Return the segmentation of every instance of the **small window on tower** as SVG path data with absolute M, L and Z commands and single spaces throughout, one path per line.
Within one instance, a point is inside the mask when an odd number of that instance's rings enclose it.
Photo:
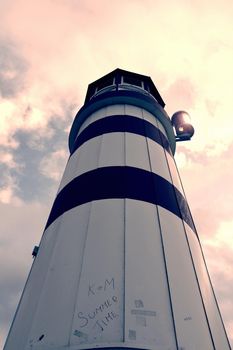
M 106 87 L 110 86 L 114 84 L 114 82 L 113 78 L 109 78 L 111 79 L 102 80 L 104 81 L 98 83 L 97 87 L 97 91 L 99 91 Z
M 123 82 L 127 84 L 136 85 L 134 86 L 142 87 L 142 82 L 141 80 L 134 77 L 126 76 L 123 77 Z

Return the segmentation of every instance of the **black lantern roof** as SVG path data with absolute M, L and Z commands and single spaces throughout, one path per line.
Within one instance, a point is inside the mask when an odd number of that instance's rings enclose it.
M 157 89 L 154 84 L 152 80 L 149 76 L 142 75 L 117 68 L 113 71 L 104 76 L 88 85 L 88 88 L 85 100 L 85 104 L 89 102 L 92 98 L 106 91 L 117 91 L 123 89 L 134 89 L 143 93 L 148 94 L 154 97 L 157 102 L 164 108 L 165 104 Z

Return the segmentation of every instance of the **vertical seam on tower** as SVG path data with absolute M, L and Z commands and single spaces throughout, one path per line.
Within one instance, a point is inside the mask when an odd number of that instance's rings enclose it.
M 86 235 L 83 250 L 82 259 L 79 277 L 78 279 L 76 292 L 75 294 L 74 309 L 71 324 L 69 335 L 68 344 L 69 347 L 71 344 L 71 340 L 73 324 L 76 310 L 77 300 L 79 291 L 79 287 L 82 274 L 83 265 L 84 255 L 85 255 L 86 245 L 89 227 L 90 222 L 92 203 L 93 203 L 91 200 L 89 211 L 87 224 L 86 229 Z M 99 167 L 99 163 L 102 145 L 103 139 L 103 135 L 101 135 L 98 158 L 97 163 L 96 169 L 97 168 Z
M 168 288 L 168 292 L 170 305 L 172 320 L 174 332 L 175 341 L 176 345 L 176 349 L 178 350 L 178 344 L 176 328 L 175 322 L 173 309 L 172 304 L 171 292 L 169 282 L 167 266 L 165 252 L 163 240 L 161 224 L 159 214 L 158 206 L 156 205 L 155 204 L 157 214 L 159 229 L 160 233 L 160 237 L 162 249 L 162 255 L 163 255 L 165 271 L 167 284 Z M 143 127 L 144 125 L 146 143 L 148 155 L 150 170 L 152 174 L 151 156 L 150 158 L 150 155 L 148 141 L 146 134 L 144 119 L 144 113 L 143 115 Z M 154 191 L 155 193 L 155 189 L 154 187 Z
M 84 243 L 83 251 L 81 263 L 80 273 L 78 279 L 77 286 L 75 294 L 74 303 L 74 308 L 72 317 L 68 341 L 68 346 L 72 345 L 71 344 L 71 341 L 72 331 L 74 320 L 76 310 L 77 302 L 79 291 L 79 287 L 82 274 L 83 263 L 85 252 L 87 239 L 89 227 L 90 219 L 91 214 L 92 202 L 88 203 L 90 204 L 89 210 L 87 223 L 86 228 L 85 242 Z
M 126 295 L 125 297 L 126 291 L 126 281 L 125 283 L 126 276 L 125 278 L 126 272 L 126 198 L 124 198 L 124 220 L 124 224 L 123 233 L 124 237 L 123 248 L 123 342 L 125 342 L 126 336 L 126 332 L 125 325 L 126 327 L 125 316 L 125 309 Z M 124 147 L 123 145 L 124 155 L 124 168 L 126 165 L 126 132 L 124 132 L 123 135 L 123 139 Z M 125 103 L 124 106 L 124 116 L 126 112 L 125 111 Z
M 48 275 L 50 269 L 48 268 L 46 272 L 43 280 L 42 285 L 41 291 L 36 305 L 32 322 L 30 326 L 29 325 L 29 330 L 27 339 L 25 343 L 27 344 L 28 340 L 30 334 L 36 319 L 36 317 L 38 313 L 38 307 L 39 305 L 43 294 L 44 288 L 43 288 L 47 279 Z M 55 240 L 52 254 L 48 264 L 49 268 L 55 253 L 55 249 L 57 245 L 58 237 L 59 235 L 60 237 L 61 231 L 60 234 L 57 234 Z M 64 218 L 64 215 L 62 215 L 60 220 L 58 224 L 58 227 L 59 229 Z M 46 231 L 44 231 L 39 245 L 39 247 L 41 243 L 43 238 L 44 238 L 45 234 Z
M 198 240 L 199 248 L 200 246 L 201 253 L 205 267 L 207 274 L 208 278 L 211 288 L 216 305 L 219 315 L 223 328 L 226 338 L 229 348 L 230 350 L 231 348 L 230 343 L 228 337 L 223 321 L 219 307 L 215 293 L 213 287 L 209 273 L 205 259 L 203 251 L 196 227 L 193 219 L 191 211 L 190 210 L 190 214 L 193 224 L 193 225 L 196 231 L 196 235 Z M 177 172 L 180 182 L 183 192 L 185 198 L 187 203 L 187 198 L 185 192 L 177 166 L 175 160 L 174 162 Z M 186 232 L 186 229 L 185 230 Z M 188 237 L 188 234 L 187 235 Z
M 206 319 L 212 343 L 214 349 L 216 349 L 212 334 L 210 326 L 208 317 L 205 306 L 198 278 L 194 262 L 191 250 L 188 239 L 186 230 L 183 219 L 179 204 L 175 190 L 174 191 L 175 197 L 180 214 L 181 219 L 183 228 L 184 229 L 185 237 L 188 248 L 188 249 L 193 267 L 194 274 L 197 282 L 198 290 L 200 295 L 201 301 Z M 173 187 L 174 189 L 174 185 L 172 176 L 168 161 L 166 152 L 164 148 L 163 146 L 163 148 L 167 165 Z M 161 137 L 161 141 L 163 145 L 163 141 Z M 178 173 L 178 168 L 177 171 Z
M 175 161 L 174 159 L 174 161 L 175 167 L 177 171 L 178 177 L 180 182 L 184 197 L 186 199 L 187 205 L 188 203 L 187 198 L 185 192 L 182 181 L 181 180 L 181 179 L 178 169 L 177 165 Z M 189 208 L 190 216 L 193 224 L 193 228 L 194 227 L 196 232 L 195 232 L 198 239 L 199 242 L 199 239 L 198 232 L 197 232 L 195 224 L 193 219 L 192 214 L 190 210 L 190 208 Z M 189 207 L 189 205 L 187 206 Z
M 190 255 L 191 260 L 193 267 L 195 277 L 197 282 L 199 294 L 200 294 L 201 301 L 203 306 L 204 312 L 206 318 L 209 331 L 213 347 L 216 349 L 212 333 L 208 317 L 206 309 L 204 302 L 200 285 L 198 277 L 193 258 L 191 249 L 188 238 L 187 233 L 183 219 L 182 218 L 182 223 L 185 234 L 186 241 Z
M 61 178 L 58 189 L 56 195 L 57 196 L 60 191 L 61 186 L 63 178 L 64 175 L 67 169 L 69 161 L 70 158 L 69 157 L 66 163 L 64 172 L 62 177 Z
M 216 296 L 214 292 L 213 286 L 211 280 L 207 266 L 204 256 L 203 250 L 200 242 L 199 242 L 201 253 L 203 259 L 207 274 L 209 282 L 210 282 L 210 284 L 213 295 L 218 311 L 223 328 L 226 338 L 229 348 L 230 350 L 231 348 L 231 347 L 228 337 L 223 321 L 219 307 Z
M 30 277 L 34 266 L 36 262 L 36 256 L 34 259 L 31 267 L 24 287 L 21 295 L 20 298 L 17 308 L 15 313 L 9 330 L 7 335 L 5 343 L 4 348 L 7 346 L 8 340 L 12 330 L 13 330 L 14 323 L 17 317 L 21 303 L 22 303 L 25 291 L 27 286 L 29 282 Z M 25 343 L 26 345 L 28 341 L 28 336 Z M 30 329 L 31 331 L 31 327 L 29 327 Z M 42 237 L 43 239 L 43 234 Z M 41 241 L 40 242 L 41 244 Z M 40 247 L 40 244 L 39 245 Z M 28 333 L 29 335 L 29 332 Z
M 72 182 L 72 177 L 67 183 L 66 181 L 64 186 L 64 183 L 62 187 L 61 188 L 62 181 L 68 167 L 69 162 L 71 161 L 73 162 L 72 156 L 73 158 L 73 156 L 77 156 L 77 158 L 75 164 L 75 169 L 78 169 L 78 165 L 80 160 L 80 153 L 82 152 L 81 149 L 80 150 L 76 150 L 74 153 L 70 154 L 69 159 L 68 159 L 66 167 L 64 171 L 63 176 L 61 180 L 61 181 L 57 194 L 60 193 L 63 188 L 68 185 L 71 180 Z M 76 173 L 75 178 L 77 175 Z
M 5 345 L 6 346 L 11 332 L 13 329 L 14 323 L 18 314 L 21 304 L 22 303 L 25 291 L 30 279 L 31 274 L 34 267 L 35 264 L 36 266 L 37 259 L 40 253 L 39 251 L 38 254 L 34 259 L 27 278 L 21 295 L 19 300 L 18 305 L 16 310 L 8 333 L 6 338 Z M 32 321 L 32 322 L 29 326 L 28 336 L 25 342 L 25 344 L 27 344 L 30 332 L 32 328 L 34 321 Z M 40 240 L 39 245 L 39 249 L 45 236 L 47 230 L 44 230 L 44 231 Z M 35 312 L 34 315 L 36 313 L 41 296 L 42 291 L 38 297 L 38 301 L 37 304 L 35 308 Z M 42 285 L 43 286 L 47 277 L 48 269 L 43 280 Z M 61 224 L 61 219 L 60 221 L 58 226 L 62 225 Z

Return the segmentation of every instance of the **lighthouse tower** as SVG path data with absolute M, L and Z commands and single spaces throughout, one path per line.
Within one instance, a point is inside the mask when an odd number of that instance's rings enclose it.
M 77 114 L 71 129 L 69 140 L 70 156 L 38 249 L 34 250 L 34 261 L 5 345 L 4 350 L 34 350 L 131 349 L 171 350 L 229 350 L 230 347 L 207 270 L 199 240 L 185 196 L 174 159 L 176 141 L 190 138 L 194 132 L 185 112 L 177 112 L 171 120 L 165 112 L 163 100 L 149 77 L 117 69 L 89 85 L 84 105 Z

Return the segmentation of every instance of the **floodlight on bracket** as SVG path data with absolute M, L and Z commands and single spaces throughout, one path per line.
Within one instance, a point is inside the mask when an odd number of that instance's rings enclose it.
M 175 130 L 175 138 L 177 142 L 180 141 L 186 141 L 190 140 L 194 133 L 194 128 L 191 123 L 191 119 L 188 113 L 184 111 L 176 111 L 178 112 L 174 113 L 171 119 L 172 124 Z

